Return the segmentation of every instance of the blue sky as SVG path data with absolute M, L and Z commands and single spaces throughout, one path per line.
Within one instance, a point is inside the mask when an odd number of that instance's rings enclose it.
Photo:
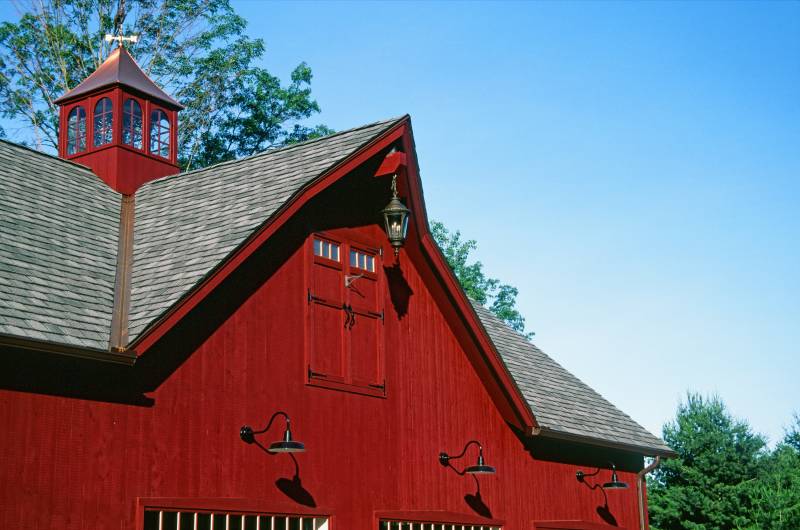
M 800 43 L 800 3 L 647 3 L 266 2 L 234 2 L 250 23 L 249 33 L 267 41 L 264 65 L 284 80 L 301 60 L 314 71 L 313 91 L 324 112 L 314 120 L 340 130 L 409 112 L 412 117 L 429 215 L 479 242 L 477 254 L 489 274 L 520 288 L 519 305 L 539 347 L 657 435 L 687 390 L 719 394 L 734 412 L 775 441 L 800 407 Z M 4 18 L 14 14 L 8 3 L 0 7 Z
M 733 412 L 775 441 L 800 405 L 800 129 L 800 4 L 796 3 L 333 3 L 239 3 L 236 8 L 250 21 L 250 31 L 267 42 L 266 67 L 284 78 L 299 61 L 307 61 L 315 74 L 312 89 L 323 110 L 319 120 L 338 130 L 408 112 L 412 117 L 429 214 L 479 242 L 477 256 L 490 274 L 520 288 L 519 304 L 541 348 L 653 432 L 659 433 L 688 389 L 721 395 Z

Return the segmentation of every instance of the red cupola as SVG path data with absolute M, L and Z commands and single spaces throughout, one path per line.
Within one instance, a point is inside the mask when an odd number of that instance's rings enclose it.
M 149 181 L 178 172 L 177 157 L 177 114 L 183 107 L 160 88 L 144 73 L 124 47 L 115 49 L 102 65 L 79 85 L 55 101 L 60 107 L 59 156 L 88 166 L 113 189 L 124 194 L 133 194 L 139 186 Z

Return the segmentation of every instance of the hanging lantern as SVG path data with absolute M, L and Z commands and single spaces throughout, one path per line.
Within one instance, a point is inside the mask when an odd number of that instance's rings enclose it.
M 407 237 L 409 215 L 410 211 L 398 198 L 396 181 L 397 175 L 392 176 L 392 198 L 389 203 L 382 211 L 384 218 L 386 232 L 391 245 L 394 249 L 395 256 L 397 256 Z

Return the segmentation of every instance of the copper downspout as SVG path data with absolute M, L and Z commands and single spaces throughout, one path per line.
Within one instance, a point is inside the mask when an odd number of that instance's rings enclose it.
M 640 471 L 637 475 L 637 486 L 639 510 L 640 530 L 647 530 L 647 516 L 644 503 L 644 486 L 645 476 L 659 466 L 660 462 L 660 456 L 656 456 L 652 463 Z
M 121 201 L 116 272 L 109 350 L 113 352 L 121 352 L 126 349 L 128 342 L 129 311 L 131 290 L 131 273 L 133 254 L 134 224 L 134 208 L 135 204 L 134 195 L 123 195 Z

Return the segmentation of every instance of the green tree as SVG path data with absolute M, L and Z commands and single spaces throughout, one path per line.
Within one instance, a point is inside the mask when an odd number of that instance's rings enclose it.
M 795 415 L 793 425 L 788 429 L 784 438 L 764 461 L 761 473 L 753 488 L 753 498 L 752 527 L 761 530 L 795 530 L 800 528 L 800 416 Z
M 653 478 L 648 480 L 650 519 L 653 528 L 663 530 L 683 529 L 700 530 L 718 530 L 753 527 L 754 491 L 761 476 L 766 444 L 762 435 L 753 433 L 747 422 L 733 418 L 718 397 L 705 398 L 697 394 L 689 393 L 685 402 L 679 405 L 675 421 L 665 424 L 662 437 L 677 454 L 676 458 L 666 460 L 653 474 Z
M 304 62 L 295 68 L 287 85 L 254 63 L 265 53 L 264 41 L 247 37 L 245 20 L 235 13 L 227 0 L 32 0 L 22 11 L 19 21 L 0 23 L 0 114 L 24 126 L 34 147 L 53 151 L 57 145 L 57 110 L 53 101 L 91 74 L 112 50 L 102 38 L 107 33 L 137 34 L 140 41 L 128 48 L 142 67 L 154 80 L 185 105 L 179 129 L 179 158 L 184 168 L 192 168 L 251 154 L 279 144 L 307 139 L 330 133 L 324 125 L 306 127 L 302 122 L 320 110 L 310 91 L 312 72 Z
M 793 416 L 793 423 L 787 430 L 784 438 L 783 443 L 792 447 L 796 451 L 800 453 L 800 414 L 796 413 Z
M 482 305 L 487 307 L 496 315 L 513 329 L 523 334 L 529 339 L 533 336 L 532 332 L 525 333 L 525 319 L 518 310 L 516 304 L 518 289 L 510 285 L 502 283 L 498 279 L 487 277 L 483 269 L 483 264 L 479 261 L 469 262 L 469 254 L 477 248 L 477 241 L 469 239 L 463 240 L 460 231 L 451 232 L 441 222 L 431 221 L 431 228 L 432 235 L 443 253 L 447 261 L 468 297 Z

